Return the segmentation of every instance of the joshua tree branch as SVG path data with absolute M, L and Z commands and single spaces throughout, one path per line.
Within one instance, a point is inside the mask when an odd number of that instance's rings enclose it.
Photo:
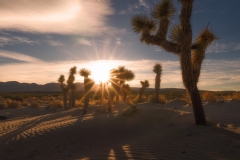
M 165 51 L 174 53 L 175 54 L 180 55 L 181 52 L 180 47 L 178 44 L 170 42 L 164 37 L 165 38 L 161 37 L 158 37 L 153 35 L 149 35 L 151 34 L 147 32 L 143 33 L 145 32 L 142 33 L 141 42 L 145 42 L 147 44 L 157 45 L 163 48 Z

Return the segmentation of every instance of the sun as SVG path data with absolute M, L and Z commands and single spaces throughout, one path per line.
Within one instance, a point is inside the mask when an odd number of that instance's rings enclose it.
M 112 61 L 106 60 L 97 60 L 99 61 L 95 61 L 90 64 L 89 68 L 91 71 L 92 72 L 90 77 L 94 80 L 97 84 L 102 82 L 104 83 L 108 81 L 109 79 L 109 73 L 110 71 L 113 67 L 112 63 L 110 62 Z

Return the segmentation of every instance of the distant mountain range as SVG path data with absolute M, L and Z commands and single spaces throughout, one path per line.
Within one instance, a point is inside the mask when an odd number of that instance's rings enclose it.
M 60 92 L 60 85 L 57 83 L 49 83 L 42 85 L 41 85 L 34 83 L 20 83 L 16 81 L 11 81 L 7 82 L 0 82 L 0 92 Z M 162 89 L 161 87 L 160 92 L 171 92 L 176 91 L 185 92 L 185 89 L 170 88 L 166 88 Z M 76 91 L 84 91 L 84 84 L 82 83 L 75 83 L 76 85 Z M 138 93 L 139 89 L 138 87 L 131 87 L 132 93 Z M 154 89 L 152 88 L 146 88 L 146 92 L 154 92 Z M 95 85 L 92 90 L 96 90 L 95 91 L 98 89 L 99 85 Z
M 60 87 L 58 83 L 49 83 L 42 85 L 41 85 L 34 83 L 20 83 L 16 81 L 11 81 L 7 82 L 0 82 L 0 92 L 30 92 L 47 91 L 60 91 Z M 83 90 L 83 83 L 76 83 L 77 91 L 82 90 Z

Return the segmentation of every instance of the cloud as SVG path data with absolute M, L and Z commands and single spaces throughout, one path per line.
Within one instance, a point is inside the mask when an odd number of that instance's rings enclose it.
M 78 43 L 83 45 L 90 46 L 92 45 L 91 41 L 84 39 L 80 38 L 82 39 L 78 39 Z
M 64 45 L 62 42 L 58 41 L 51 40 L 47 40 L 47 43 L 51 46 L 60 46 Z
M 147 0 L 138 0 L 138 2 L 133 4 L 130 4 L 127 9 L 128 10 L 122 10 L 117 13 L 120 15 L 135 14 L 139 14 L 142 10 L 147 11 L 149 11 L 150 7 L 150 5 L 145 1 Z
M 20 53 L 7 51 L 3 50 L 0 50 L 0 57 L 13 59 L 26 62 L 33 63 L 40 62 L 42 61 L 38 59 L 30 56 L 25 55 Z
M 6 35 L 8 36 L 0 36 L 0 46 L 12 45 L 21 44 L 19 43 L 32 45 L 36 44 L 40 44 L 39 41 L 31 40 L 30 39 L 26 37 L 22 37 L 18 36 Z
M 93 35 L 100 34 L 106 31 L 110 32 L 116 28 L 107 27 L 107 23 L 106 21 L 108 16 L 114 13 L 110 5 L 111 5 L 110 0 L 99 1 L 95 0 L 90 0 L 86 1 L 82 0 L 73 0 L 69 1 L 63 0 L 13 0 L 9 1 L 5 0 L 0 0 L 1 5 L 0 6 L 0 29 L 29 32 L 46 33 L 69 34 L 78 34 Z
M 151 6 L 147 3 L 146 2 L 145 0 L 139 0 L 139 5 L 145 7 L 143 8 L 149 9 L 150 7 Z
M 1 81 L 10 81 L 15 80 L 21 82 L 26 82 L 31 83 L 33 82 L 41 84 L 52 82 L 56 82 L 60 74 L 68 75 L 68 72 L 71 67 L 76 66 L 78 70 L 81 68 L 86 68 L 90 69 L 94 68 L 94 64 L 99 64 L 99 61 L 72 61 L 48 62 L 43 62 L 38 60 L 37 62 L 28 63 L 8 64 L 0 65 L 1 75 L 2 76 Z M 200 90 L 215 90 L 219 91 L 224 90 L 240 90 L 240 74 L 239 76 L 240 68 L 240 60 L 233 61 L 219 60 L 205 60 L 202 66 L 201 74 L 200 79 L 198 86 Z M 104 60 L 103 63 L 108 65 L 110 69 L 123 65 L 132 70 L 136 75 L 134 80 L 126 83 L 129 83 L 131 87 L 140 87 L 140 81 L 147 79 L 150 83 L 150 87 L 154 89 L 155 74 L 152 70 L 154 65 L 156 61 L 152 60 L 129 61 L 119 60 Z M 179 61 L 157 61 L 160 62 L 163 68 L 161 79 L 161 88 L 184 88 L 182 83 L 182 79 Z M 76 82 L 83 82 L 83 78 L 76 74 Z
M 117 44 L 120 45 L 122 44 L 121 39 L 122 38 L 117 38 L 116 41 Z
M 240 43 L 232 42 L 225 43 L 216 41 L 214 42 L 208 47 L 206 52 L 209 53 L 213 52 L 217 53 L 222 52 L 226 52 L 240 50 Z

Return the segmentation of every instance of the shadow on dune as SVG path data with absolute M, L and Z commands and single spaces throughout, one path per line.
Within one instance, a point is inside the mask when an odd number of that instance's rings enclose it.
M 210 159 L 222 158 L 223 159 L 240 157 L 239 153 L 231 157 L 231 153 L 233 153 L 239 148 L 240 144 L 239 134 L 231 131 L 223 129 L 224 126 L 217 127 L 215 123 L 209 126 L 194 126 L 193 114 L 183 112 L 158 105 L 144 103 L 138 105 L 138 110 L 134 113 L 130 115 L 122 115 L 124 104 L 115 105 L 112 113 L 103 114 L 96 111 L 96 108 L 92 107 L 86 115 L 82 116 L 80 109 L 75 109 L 54 113 L 37 118 L 24 124 L 15 130 L 7 134 L 0 137 L 0 146 L 5 146 L 0 148 L 0 154 L 6 159 L 98 159 L 115 159 L 119 160 L 124 159 L 191 159 L 195 158 L 199 159 L 208 157 Z M 10 142 L 6 146 L 5 141 L 12 141 L 12 138 L 27 132 L 33 132 L 34 128 L 36 129 L 34 137 L 27 135 L 23 143 L 19 143 L 23 138 L 16 140 L 17 144 Z M 41 134 L 37 128 L 42 128 Z

